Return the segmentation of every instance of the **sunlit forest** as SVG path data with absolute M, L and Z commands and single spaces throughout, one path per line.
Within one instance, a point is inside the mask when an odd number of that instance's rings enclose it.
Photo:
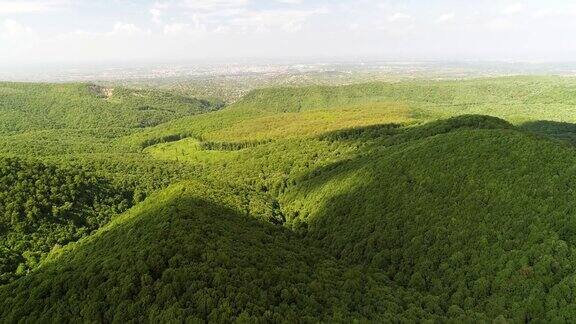
M 411 80 L 330 85 L 267 87 L 251 90 L 236 100 L 195 97 L 185 91 L 87 83 L 0 83 L 0 322 L 204 323 L 495 322 L 576 322 L 576 104 L 576 79 L 567 77 L 521 76 L 451 80 Z

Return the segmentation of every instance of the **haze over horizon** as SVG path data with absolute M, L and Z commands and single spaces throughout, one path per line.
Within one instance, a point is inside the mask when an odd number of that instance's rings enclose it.
M 160 61 L 241 58 L 330 57 L 376 57 L 401 59 L 565 61 L 573 61 L 576 45 L 570 37 L 576 29 L 576 4 L 568 0 L 540 1 L 485 0 L 472 3 L 453 0 L 421 1 L 377 0 L 309 0 L 214 0 L 152 1 L 110 0 L 94 2 L 79 0 L 0 0 L 0 60 L 4 65 L 39 64 L 50 62 L 66 62 L 70 63 L 149 60 Z

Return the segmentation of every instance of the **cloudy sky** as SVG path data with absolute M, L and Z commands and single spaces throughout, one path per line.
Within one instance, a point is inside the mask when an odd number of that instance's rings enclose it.
M 401 59 L 460 59 L 576 61 L 576 1 L 571 0 L 342 0 L 53 0 L 0 0 L 0 62 L 4 64 L 55 62 L 91 62 L 104 61 L 217 59 L 238 58 L 335 57 L 369 57 Z

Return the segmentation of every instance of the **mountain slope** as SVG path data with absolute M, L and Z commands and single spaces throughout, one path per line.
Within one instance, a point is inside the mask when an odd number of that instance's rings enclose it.
M 44 129 L 129 128 L 139 128 L 153 126 L 175 118 L 209 111 L 220 107 L 209 102 L 153 90 L 133 90 L 121 88 L 104 88 L 99 86 L 87 84 L 41 84 L 19 83 L 0 83 L 0 133 L 10 133 Z
M 356 155 L 310 172 L 278 194 L 282 208 L 268 195 L 215 183 L 183 182 L 149 198 L 90 237 L 53 252 L 37 270 L 0 289 L 0 311 L 8 322 L 14 319 L 124 321 L 280 321 L 406 321 L 429 320 L 483 321 L 494 320 L 525 321 L 571 321 L 576 265 L 573 186 L 576 181 L 576 152 L 568 145 L 526 133 L 495 117 L 464 116 L 419 126 L 387 129 L 372 126 L 323 136 L 321 141 L 349 143 L 361 142 Z M 286 219 L 286 227 L 269 224 L 270 214 Z
M 16 159 L 0 158 L 0 285 L 24 275 L 33 268 L 52 249 L 87 236 L 94 230 L 107 223 L 115 215 L 128 209 L 132 203 L 132 191 L 112 184 L 108 180 L 77 170 L 56 167 L 36 162 L 29 162 Z
M 517 77 L 486 78 L 463 80 L 423 81 L 419 80 L 393 83 L 379 82 L 338 86 L 315 86 L 292 88 L 288 87 L 259 89 L 249 93 L 233 106 L 242 109 L 249 109 L 274 113 L 289 112 L 301 112 L 325 109 L 333 109 L 371 107 L 394 104 L 408 106 L 414 116 L 430 119 L 465 114 L 485 114 L 503 118 L 515 122 L 535 120 L 576 121 L 576 115 L 572 108 L 576 102 L 576 79 L 557 77 L 532 77 L 521 76 Z
M 573 294 L 561 293 L 573 290 L 574 272 L 576 268 L 576 202 L 576 152 L 572 147 L 505 127 L 492 129 L 457 128 L 451 131 L 400 141 L 375 141 L 375 150 L 315 172 L 316 176 L 301 182 L 282 199 L 288 224 L 298 231 L 305 233 L 309 241 L 318 243 L 335 257 L 349 263 L 376 267 L 384 271 L 396 284 L 439 296 L 444 309 L 455 306 L 460 309 L 484 313 L 490 318 L 503 317 L 516 321 L 573 319 Z
M 63 248 L 55 248 L 40 267 L 0 289 L 0 313 L 5 321 L 161 321 L 330 322 L 449 321 L 571 322 L 575 320 L 576 224 L 575 218 L 576 152 L 572 145 L 548 137 L 572 141 L 575 133 L 573 124 L 539 120 L 574 120 L 574 80 L 559 78 L 506 78 L 498 79 L 357 85 L 343 87 L 259 90 L 235 105 L 216 112 L 180 118 L 140 131 L 124 128 L 82 130 L 82 139 L 56 129 L 5 136 L 0 148 L 16 155 L 37 156 L 86 168 L 142 189 L 138 198 L 171 184 L 180 183 L 157 194 L 87 238 Z M 509 121 L 489 116 L 461 115 L 467 112 L 490 112 Z M 54 135 L 70 140 L 57 146 Z M 523 118 L 532 122 L 515 126 Z M 108 100 L 102 89 L 99 100 Z M 435 120 L 442 115 L 459 117 Z
M 567 122 L 576 122 L 576 114 L 573 108 L 576 103 L 576 79 L 555 77 L 507 77 L 464 80 L 436 81 L 412 81 L 393 83 L 380 82 L 339 86 L 321 86 L 270 88 L 253 90 L 233 105 L 215 113 L 186 117 L 151 128 L 130 136 L 127 140 L 143 147 L 190 137 L 202 140 L 234 142 L 310 136 L 340 129 L 390 123 L 426 122 L 460 115 L 479 114 L 494 116 L 518 124 L 545 120 Z
M 36 271 L 12 284 L 0 288 L 0 311 L 5 321 L 23 320 L 48 321 L 109 321 L 168 322 L 176 320 L 222 322 L 237 321 L 241 322 L 348 321 L 355 319 L 386 321 L 403 318 L 412 321 L 420 318 L 441 319 L 442 314 L 431 314 L 423 308 L 425 303 L 438 303 L 433 297 L 426 299 L 417 293 L 391 288 L 385 276 L 359 267 L 346 267 L 314 246 L 307 246 L 294 234 L 282 228 L 259 222 L 248 216 L 271 212 L 256 196 L 243 194 L 237 195 L 201 184 L 188 182 L 170 188 L 138 206 L 89 238 L 56 252 Z

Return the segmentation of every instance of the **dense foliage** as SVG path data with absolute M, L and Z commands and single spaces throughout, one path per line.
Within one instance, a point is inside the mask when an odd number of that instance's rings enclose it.
M 87 85 L 44 85 L 4 84 L 0 89 L 0 113 L 14 119 L 16 127 L 0 124 L 0 155 L 12 157 L 0 160 L 1 255 L 0 312 L 3 321 L 194 322 L 379 322 L 451 321 L 575 322 L 576 225 L 575 217 L 576 149 L 575 78 L 515 77 L 458 81 L 379 83 L 333 87 L 278 88 L 255 90 L 231 106 L 214 112 L 218 105 L 154 90 L 111 89 Z M 51 122 L 34 124 L 37 116 Z
M 557 295 L 562 291 L 572 291 L 573 274 L 576 269 L 574 258 L 574 189 L 576 157 L 572 148 L 557 144 L 515 131 L 494 129 L 490 130 L 458 130 L 448 133 L 379 148 L 370 153 L 327 168 L 317 176 L 304 182 L 289 194 L 290 207 L 286 214 L 288 222 L 296 231 L 305 233 L 308 240 L 319 243 L 337 259 L 382 269 L 396 284 L 441 297 L 439 307 L 443 309 L 454 308 L 484 313 L 490 318 L 501 316 L 514 321 L 548 320 L 567 321 L 574 318 L 572 295 Z
M 15 159 L 0 159 L 0 283 L 4 283 L 33 269 L 48 251 L 88 235 L 94 230 L 107 223 L 111 217 L 124 211 L 132 204 L 132 192 L 115 187 L 105 180 L 78 171 L 62 169 L 38 163 L 23 162 Z
M 30 130 L 74 128 L 72 129 L 101 128 L 139 128 L 153 126 L 175 118 L 213 110 L 219 108 L 218 104 L 163 92 L 146 90 L 133 90 L 121 88 L 106 88 L 95 85 L 77 84 L 38 84 L 0 83 L 0 132 L 20 132 Z
M 124 322 L 131 320 L 153 322 L 171 322 L 184 320 L 188 322 L 301 322 L 366 320 L 379 321 L 401 320 L 414 321 L 422 318 L 441 319 L 444 315 L 427 313 L 423 308 L 428 303 L 438 303 L 434 297 L 425 298 L 416 292 L 393 287 L 386 276 L 363 268 L 345 266 L 319 249 L 305 244 L 294 233 L 282 228 L 255 221 L 249 214 L 270 213 L 269 205 L 246 193 L 237 194 L 194 183 L 182 183 L 163 192 L 116 220 L 97 234 L 53 254 L 40 270 L 0 290 L 0 310 L 6 321 L 29 320 L 45 322 L 77 321 Z

